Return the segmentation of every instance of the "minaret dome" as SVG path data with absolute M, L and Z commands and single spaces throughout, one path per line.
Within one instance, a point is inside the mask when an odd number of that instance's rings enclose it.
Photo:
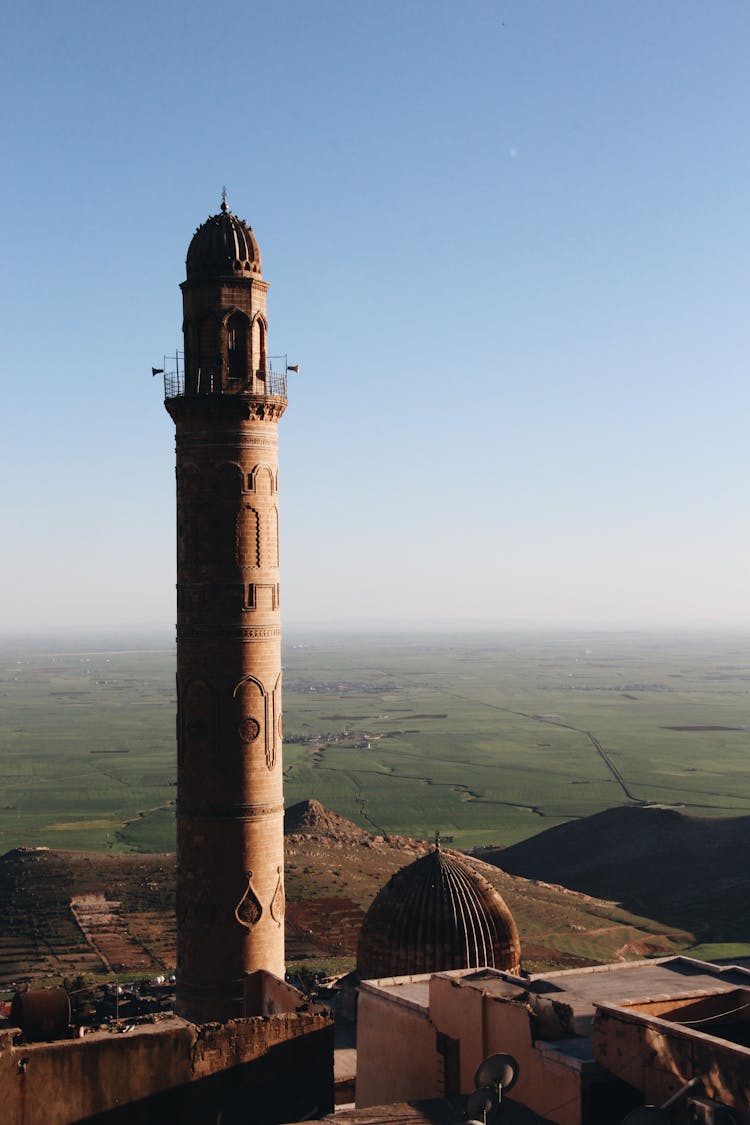
M 203 277 L 261 277 L 261 256 L 258 244 L 251 227 L 243 220 L 234 215 L 228 208 L 226 202 L 222 202 L 220 213 L 210 217 L 197 228 L 188 248 L 186 261 L 187 277 L 192 280 Z

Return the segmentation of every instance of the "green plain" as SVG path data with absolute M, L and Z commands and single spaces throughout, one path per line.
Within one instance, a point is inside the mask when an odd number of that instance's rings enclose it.
M 284 648 L 285 794 L 288 806 L 310 796 L 374 832 L 430 837 L 437 831 L 461 848 L 518 841 L 553 825 L 621 804 L 660 802 L 699 816 L 736 816 L 750 813 L 750 638 L 744 634 L 612 634 L 588 633 L 416 637 L 292 636 Z M 0 652 L 0 853 L 20 845 L 83 850 L 173 851 L 176 784 L 174 652 L 146 640 L 125 651 L 111 638 L 81 651 L 76 643 L 5 644 Z

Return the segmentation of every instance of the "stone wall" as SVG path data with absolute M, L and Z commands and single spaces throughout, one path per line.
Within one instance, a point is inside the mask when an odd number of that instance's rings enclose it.
M 438 1052 L 436 1030 L 425 1008 L 405 1000 L 387 999 L 364 981 L 360 988 L 358 1005 L 356 1103 L 358 1108 L 398 1101 L 409 1101 L 443 1096 L 444 1084 L 442 1058 Z
M 223 1125 L 248 1121 L 251 1106 L 254 1125 L 273 1125 L 333 1111 L 333 1023 L 329 1014 L 319 1009 L 197 1026 L 177 1017 L 118 1033 L 113 1031 L 91 1033 L 80 1039 L 22 1045 L 17 1028 L 0 1032 L 0 1094 L 4 1119 L 16 1125 L 68 1125 L 82 1121 L 112 1125 L 149 1125 L 168 1121 L 177 1125 L 201 1125 L 221 1119 Z
M 701 1078 L 702 1088 L 696 1093 L 730 1107 L 738 1125 L 750 1125 L 750 1049 L 706 1033 L 697 1027 L 685 1027 L 646 1013 L 640 1004 L 631 1008 L 614 1005 L 598 1005 L 594 1036 L 595 1054 L 601 1065 L 642 1092 L 647 1104 L 661 1104 L 694 1077 Z M 721 1001 L 724 1010 L 726 994 L 722 994 Z

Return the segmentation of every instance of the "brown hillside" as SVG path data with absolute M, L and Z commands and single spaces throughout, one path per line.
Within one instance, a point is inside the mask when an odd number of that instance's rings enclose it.
M 750 836 L 750 817 L 723 819 L 690 817 L 672 809 L 653 807 L 620 807 L 546 830 L 523 842 L 501 850 L 481 852 L 484 859 L 501 865 L 506 871 L 529 878 L 542 879 L 619 902 L 630 910 L 660 919 L 664 923 L 693 931 L 700 940 L 726 942 L 750 939 L 750 870 L 747 859 Z
M 53 983 L 85 971 L 105 978 L 110 964 L 115 971 L 139 974 L 171 971 L 175 962 L 175 855 L 82 853 L 20 848 L 0 857 L 0 989 L 25 981 Z M 352 967 L 363 914 L 381 886 L 399 869 L 425 853 L 428 844 L 406 838 L 373 836 L 312 800 L 289 808 L 286 835 L 287 960 L 313 958 Z M 526 968 L 566 967 L 654 953 L 669 953 L 690 943 L 690 934 L 668 932 L 668 928 L 635 916 L 587 895 L 512 876 L 497 867 L 471 860 L 500 892 L 518 921 Z

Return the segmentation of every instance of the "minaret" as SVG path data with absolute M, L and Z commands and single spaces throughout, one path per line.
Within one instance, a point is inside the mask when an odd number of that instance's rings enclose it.
M 262 279 L 260 250 L 251 228 L 232 214 L 223 198 L 220 211 L 198 227 L 187 251 L 187 279 L 183 284 L 185 371 L 165 376 L 165 405 L 176 426 L 177 528 L 177 748 L 177 1011 L 194 1022 L 259 1014 L 245 1003 L 245 975 L 260 968 L 284 978 L 284 929 L 281 669 L 279 603 L 277 424 L 286 406 L 286 370 L 274 375 L 267 361 L 267 283 Z

